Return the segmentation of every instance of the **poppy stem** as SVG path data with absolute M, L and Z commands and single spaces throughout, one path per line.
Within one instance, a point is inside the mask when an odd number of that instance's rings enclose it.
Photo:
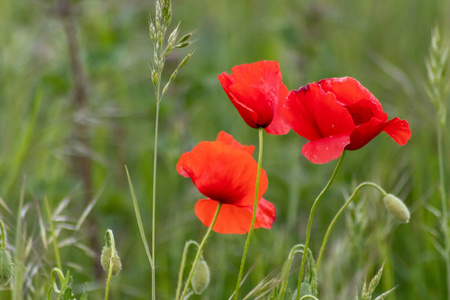
M 314 202 L 311 209 L 308 222 L 306 236 L 305 244 L 299 274 L 297 289 L 297 293 L 296 300 L 300 300 L 300 290 L 303 277 L 303 273 L 306 260 L 306 254 L 308 250 L 312 222 L 315 211 L 318 205 L 319 201 L 331 185 L 333 181 L 342 162 L 345 155 L 345 150 L 340 157 L 338 162 L 327 184 L 326 185 L 317 197 Z
M 359 191 L 361 189 L 366 186 L 370 186 L 376 189 L 381 192 L 385 197 L 387 194 L 381 187 L 374 183 L 370 182 L 364 182 L 357 186 L 356 188 L 352 194 L 346 202 L 341 208 L 335 216 L 328 227 L 321 246 L 316 264 L 316 269 L 319 270 L 320 265 L 322 256 L 326 245 L 330 234 L 337 220 L 349 204 L 354 200 L 356 195 Z
M 237 300 L 242 278 L 247 254 L 255 223 L 257 211 L 258 198 L 259 192 L 259 188 L 261 169 L 263 153 L 263 135 L 264 129 L 261 127 L 258 128 L 259 134 L 259 146 L 258 159 L 257 174 L 255 188 L 255 194 L 253 212 L 252 220 L 248 234 L 240 266 L 240 269 L 237 282 L 236 287 L 234 294 L 234 299 Z
M 222 205 L 223 204 L 219 202 L 214 216 L 210 226 L 198 248 L 198 250 L 193 262 L 189 275 L 182 293 L 180 298 L 176 298 L 176 300 L 180 299 L 180 300 L 184 299 L 186 293 L 191 282 L 192 277 L 198 261 L 202 254 L 202 251 L 207 240 L 215 224 L 220 210 Z

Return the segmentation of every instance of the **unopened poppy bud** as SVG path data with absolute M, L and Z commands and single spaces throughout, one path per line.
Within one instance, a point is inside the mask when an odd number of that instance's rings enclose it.
M 110 261 L 113 264 L 111 265 L 112 271 L 112 275 L 116 275 L 121 271 L 122 267 L 120 259 L 116 250 L 114 257 L 113 256 L 111 261 L 112 249 L 109 245 L 105 245 L 102 251 L 101 258 L 101 262 L 103 269 L 107 272 L 109 272 L 110 265 Z
M 391 194 L 387 194 L 383 199 L 384 204 L 386 208 L 395 218 L 401 222 L 406 223 L 408 223 L 410 218 L 410 213 L 406 205 L 397 197 Z
M 0 286 L 5 286 L 10 281 L 12 277 L 14 272 L 13 269 L 13 263 L 10 256 L 6 250 L 7 249 L 1 248 L 0 249 Z
M 197 264 L 194 271 L 193 276 L 192 274 L 191 284 L 195 294 L 199 295 L 200 294 L 208 287 L 210 279 L 210 271 L 208 266 L 205 260 L 204 259 L 200 259 Z

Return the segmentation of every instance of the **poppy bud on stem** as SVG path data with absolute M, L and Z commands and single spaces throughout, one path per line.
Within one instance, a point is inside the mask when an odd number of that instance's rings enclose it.
M 339 217 L 343 212 L 348 205 L 354 200 L 356 195 L 360 189 L 366 186 L 370 186 L 380 191 L 383 196 L 383 201 L 386 208 L 396 219 L 402 222 L 407 223 L 409 220 L 409 211 L 404 203 L 398 198 L 390 194 L 388 194 L 378 185 L 374 183 L 370 182 L 364 182 L 357 186 L 357 187 L 349 198 L 346 202 L 341 208 L 335 216 L 331 222 L 327 230 L 322 243 L 317 261 L 317 269 L 319 269 L 323 253 L 330 234 L 333 227 Z

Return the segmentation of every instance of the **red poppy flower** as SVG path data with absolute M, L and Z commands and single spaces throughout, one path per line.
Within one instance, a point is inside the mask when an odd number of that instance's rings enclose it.
M 290 129 L 283 121 L 281 114 L 288 92 L 288 90 L 282 82 L 282 77 L 278 62 L 274 61 L 260 61 L 255 63 L 239 65 L 232 68 L 232 74 L 223 73 L 217 76 L 224 90 L 239 113 L 244 120 L 250 127 L 255 128 L 263 127 L 268 133 L 280 135 L 287 133 Z
M 232 136 L 224 132 L 220 132 L 216 141 L 212 142 L 207 141 L 201 142 L 190 152 L 182 154 L 177 165 L 177 170 L 183 177 L 190 177 L 200 192 L 209 198 L 199 200 L 194 208 L 197 216 L 205 226 L 210 226 L 218 204 L 223 203 L 213 230 L 220 233 L 233 233 L 244 234 L 249 231 L 252 219 L 257 169 L 257 164 L 252 156 L 254 150 L 254 146 L 244 146 L 234 140 Z M 268 186 L 268 179 L 265 171 L 261 170 L 259 189 L 256 219 L 254 228 L 270 228 L 275 219 L 275 209 L 273 204 L 261 198 Z
M 314 163 L 325 163 L 340 156 L 344 150 L 358 150 L 383 131 L 389 135 L 400 145 L 406 144 L 411 135 L 410 127 L 407 121 L 396 118 L 389 120 L 380 103 L 369 91 L 352 77 L 323 79 L 317 83 L 312 83 L 288 94 L 283 115 L 284 120 L 295 132 L 311 141 L 303 146 L 302 152 L 307 159 Z

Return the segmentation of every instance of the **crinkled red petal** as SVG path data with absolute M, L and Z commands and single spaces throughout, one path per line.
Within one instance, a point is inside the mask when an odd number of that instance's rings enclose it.
M 339 78 L 331 78 L 320 80 L 318 83 L 325 92 L 331 92 L 335 94 L 337 101 L 341 103 L 344 106 L 352 104 L 364 99 L 371 101 L 375 105 L 379 111 L 383 111 L 381 103 L 377 99 L 370 91 L 363 86 L 355 79 L 351 77 L 343 77 Z
M 200 192 L 207 197 L 223 203 L 243 205 L 250 205 L 253 203 L 254 191 L 256 182 L 257 164 L 248 152 L 217 141 L 215 142 L 201 142 L 189 152 L 182 154 L 177 165 L 177 171 L 183 176 L 190 177 Z M 259 196 L 261 197 L 267 189 L 268 183 L 266 172 L 261 169 L 261 174 L 259 190 Z
M 387 122 L 386 127 L 382 130 L 384 131 L 396 142 L 400 145 L 404 145 L 407 143 L 411 136 L 411 132 L 410 127 L 407 121 L 406 120 L 402 120 L 397 117 Z
M 283 135 L 288 133 L 290 129 L 290 128 L 284 121 L 282 117 L 282 115 L 288 92 L 289 92 L 287 88 L 284 84 L 281 84 L 278 95 L 277 107 L 276 108 L 273 120 L 272 121 L 269 126 L 265 128 L 265 131 L 270 134 L 279 135 Z
M 383 122 L 386 122 L 388 118 L 387 114 L 380 110 L 375 103 L 371 101 L 366 99 L 362 99 L 354 103 L 344 106 L 349 111 L 352 116 L 355 125 L 359 125 L 368 122 L 373 118 L 375 118 Z
M 232 146 L 234 148 L 243 150 L 247 152 L 251 155 L 253 154 L 255 148 L 253 145 L 247 146 L 248 145 L 243 145 L 238 142 L 229 134 L 223 131 L 220 131 L 216 139 L 216 141 L 224 143 L 224 144 Z
M 331 93 L 324 93 L 317 84 L 313 83 L 301 88 L 297 91 L 291 91 L 288 95 L 285 105 L 284 118 L 285 122 L 298 134 L 312 141 L 335 135 L 348 134 L 355 128 L 351 115 L 346 109 L 337 102 L 335 96 Z
M 327 137 L 309 142 L 303 146 L 302 151 L 303 155 L 311 162 L 317 164 L 323 164 L 328 162 L 339 157 L 343 153 L 344 149 L 350 142 L 350 134 L 344 134 L 342 135 L 338 135 Z
M 251 225 L 253 206 L 240 206 L 228 204 L 223 204 L 221 208 L 217 219 L 213 229 L 216 232 L 224 234 L 244 234 L 248 232 Z M 273 204 L 261 198 L 258 203 L 257 213 L 254 228 L 263 228 L 270 229 L 276 217 L 275 210 Z M 210 199 L 203 199 L 198 201 L 195 207 L 195 212 L 197 216 L 204 225 L 209 227 L 210 226 L 218 206 L 218 202 Z

